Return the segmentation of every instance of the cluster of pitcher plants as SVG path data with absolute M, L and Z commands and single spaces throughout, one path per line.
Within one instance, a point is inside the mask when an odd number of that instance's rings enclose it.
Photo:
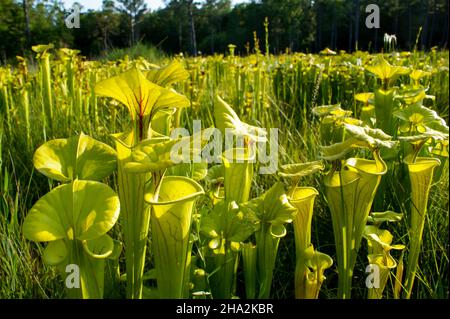
M 367 243 L 367 264 L 377 269 L 379 282 L 367 290 L 367 298 L 381 298 L 389 277 L 395 281 L 394 297 L 410 298 L 415 280 L 427 210 L 429 192 L 433 182 L 439 179 L 448 156 L 448 127 L 443 119 L 427 106 L 433 99 L 422 84 L 423 79 L 430 76 L 429 72 L 390 64 L 380 56 L 365 69 L 378 80 L 375 91 L 356 94 L 358 108 L 353 112 L 338 104 L 317 106 L 311 110 L 320 135 L 319 156 L 303 163 L 283 163 L 278 167 L 277 182 L 263 192 L 254 190 L 256 144 L 269 141 L 267 131 L 243 122 L 224 96 L 210 96 L 215 126 L 224 134 L 231 129 L 237 139 L 214 163 L 194 162 L 193 158 L 204 150 L 209 138 L 203 130 L 182 138 L 171 133 L 178 127 L 183 109 L 192 106 L 191 100 L 173 89 L 191 76 L 178 60 L 162 67 L 148 64 L 135 67 L 95 84 L 91 106 L 97 108 L 97 96 L 110 108 L 124 107 L 126 112 L 113 113 L 122 115 L 128 129 L 111 135 L 115 149 L 84 134 L 47 141 L 35 151 L 34 160 L 35 169 L 60 184 L 35 203 L 24 220 L 23 233 L 28 240 L 48 243 L 42 253 L 44 263 L 57 268 L 63 278 L 68 298 L 102 298 L 107 285 L 126 286 L 126 298 L 232 298 L 238 296 L 237 285 L 238 274 L 242 269 L 245 286 L 245 298 L 270 298 L 279 244 L 289 232 L 291 223 L 294 231 L 296 268 L 293 276 L 296 299 L 317 299 L 327 271 L 331 271 L 334 259 L 312 246 L 312 224 L 315 201 L 320 192 L 305 182 L 313 175 L 321 180 L 334 234 L 339 298 L 351 298 L 353 274 L 358 254 L 364 237 Z M 400 189 L 398 193 L 411 203 L 407 216 L 394 212 L 386 204 L 385 196 Z M 393 244 L 394 239 L 387 227 L 404 218 L 409 226 L 407 245 Z M 51 128 L 51 97 L 43 85 L 42 96 L 49 108 L 43 112 Z M 40 68 L 47 69 L 47 48 L 41 48 Z M 115 190 L 104 183 L 110 175 L 115 179 Z M 72 83 L 67 88 L 76 103 L 78 99 Z M 70 72 L 72 53 L 67 51 L 67 71 Z M 73 267 L 79 270 L 79 282 L 74 282 Z M 119 268 L 119 259 L 125 255 L 125 269 Z M 396 86 L 398 77 L 404 78 L 402 86 Z M 190 151 L 174 153 L 174 149 Z M 408 259 L 402 262 L 405 251 Z

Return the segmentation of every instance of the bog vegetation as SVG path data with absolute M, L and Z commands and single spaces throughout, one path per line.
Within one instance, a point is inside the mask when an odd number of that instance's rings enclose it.
M 448 51 L 366 53 L 338 54 L 328 49 L 318 54 L 262 55 L 256 40 L 253 54 L 244 57 L 236 56 L 232 44 L 227 55 L 185 58 L 181 55 L 157 61 L 126 57 L 108 62 L 88 61 L 75 50 L 35 45 L 36 65 L 18 56 L 17 66 L 0 67 L 0 171 L 1 189 L 0 212 L 0 296 L 8 298 L 332 298 L 448 298 L 448 107 L 449 78 Z M 223 132 L 228 128 L 245 141 L 222 152 L 218 164 L 189 162 L 191 154 L 202 149 L 207 142 L 204 132 L 193 132 L 193 120 L 201 119 L 203 128 L 214 127 Z M 254 144 L 271 139 L 262 128 L 278 128 L 279 165 L 275 174 L 258 174 Z M 378 285 L 369 289 L 365 283 L 369 264 L 379 272 Z M 179 155 L 180 165 L 170 153 L 175 144 L 188 146 L 192 153 Z M 75 287 L 66 284 L 73 272 L 69 265 L 78 265 L 81 284 Z M 169 134 L 176 127 L 186 127 L 193 136 L 179 137 Z M 200 143 L 194 143 L 200 133 Z

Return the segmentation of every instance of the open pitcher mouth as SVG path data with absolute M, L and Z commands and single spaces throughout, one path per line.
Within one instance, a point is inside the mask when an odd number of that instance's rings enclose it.
M 346 160 L 343 164 L 343 169 L 339 171 L 334 171 L 329 174 L 325 178 L 324 182 L 327 187 L 340 187 L 348 185 L 354 182 L 360 178 L 367 177 L 380 177 L 386 173 L 388 169 L 387 165 L 384 161 L 380 156 L 378 152 L 374 152 L 374 159 L 372 160 L 361 158 L 350 158 Z
M 312 197 L 319 195 L 318 191 L 315 188 L 311 187 L 296 187 L 294 190 L 292 195 L 290 196 L 289 201 L 292 203 L 297 203 L 308 200 Z
M 416 173 L 430 169 L 431 169 L 440 165 L 441 165 L 441 161 L 437 158 L 425 157 L 419 157 L 417 158 L 416 158 L 414 162 L 413 162 L 411 158 L 409 158 L 405 159 L 405 162 L 408 166 L 409 171 L 412 173 Z
M 251 163 L 255 161 L 256 157 L 256 150 L 255 152 L 253 145 L 248 147 L 236 148 L 232 148 L 225 151 L 224 151 L 222 155 L 223 159 L 230 163 L 245 163 L 249 162 Z
M 331 175 L 326 176 L 324 180 L 325 185 L 328 187 L 334 188 L 338 188 L 351 184 L 355 182 L 361 178 L 360 174 L 356 171 L 346 170 L 344 170 L 339 172 L 335 172 Z
M 383 269 L 393 269 L 397 267 L 397 263 L 395 259 L 391 256 L 390 255 L 386 256 L 382 254 L 372 254 L 368 255 L 369 264 L 374 264 L 382 268 Z
M 362 173 L 374 175 L 384 175 L 387 171 L 387 166 L 385 162 L 379 156 L 379 158 L 375 160 L 371 160 L 359 158 L 349 158 L 346 162 L 346 167 L 350 168 Z
M 145 194 L 144 199 L 148 204 L 158 206 L 174 204 L 192 199 L 200 195 L 203 195 L 204 193 L 202 186 L 190 178 L 178 176 L 168 176 L 163 179 L 161 186 L 159 195 L 157 201 L 154 201 L 152 194 L 149 193 Z
M 223 200 L 225 197 L 225 191 L 224 187 L 220 187 L 216 190 L 215 190 L 213 194 L 214 198 L 214 199 L 219 200 Z

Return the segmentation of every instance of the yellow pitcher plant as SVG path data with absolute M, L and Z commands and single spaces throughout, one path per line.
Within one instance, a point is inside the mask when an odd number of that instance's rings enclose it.
M 406 247 L 403 245 L 392 245 L 393 236 L 389 231 L 378 227 L 379 223 L 372 225 L 367 225 L 364 230 L 364 236 L 367 240 L 368 246 L 368 260 L 370 265 L 378 267 L 378 282 L 372 287 L 368 289 L 368 299 L 382 299 L 384 289 L 391 274 L 391 271 L 397 267 L 397 262 L 390 254 L 390 250 L 402 250 Z M 375 213 L 374 217 L 377 222 L 379 222 L 382 213 Z M 393 213 L 396 215 L 390 215 L 396 219 L 394 220 L 399 220 L 400 215 Z M 391 221 L 394 219 L 389 219 L 387 220 Z M 383 215 L 387 217 L 387 214 Z
M 320 161 L 307 163 L 291 164 L 284 165 L 280 167 L 279 176 L 292 179 L 292 184 L 291 188 L 288 192 L 289 202 L 295 207 L 297 211 L 293 221 L 295 239 L 296 255 L 295 284 L 295 295 L 297 299 L 305 299 L 318 298 L 319 291 L 322 283 L 325 278 L 322 271 L 330 267 L 333 263 L 331 257 L 317 251 L 315 251 L 311 243 L 311 226 L 313 214 L 314 202 L 317 195 L 319 195 L 318 191 L 313 187 L 297 186 L 300 178 L 313 174 L 324 169 L 323 165 Z M 317 273 L 311 272 L 310 266 L 319 260 L 325 260 L 325 263 L 313 267 Z
M 407 106 L 395 113 L 395 115 L 401 122 L 402 126 L 408 126 L 409 130 L 405 132 L 406 134 L 398 137 L 402 142 L 411 144 L 409 153 L 405 154 L 404 161 L 408 171 L 411 188 L 411 209 L 409 219 L 409 250 L 405 281 L 404 286 L 403 297 L 410 299 L 417 269 L 427 211 L 429 194 L 433 179 L 435 169 L 441 164 L 440 160 L 430 156 L 434 154 L 433 146 L 431 152 L 426 152 L 427 157 L 420 156 L 424 153 L 426 143 L 431 140 L 438 144 L 448 142 L 449 129 L 445 121 L 434 111 L 422 105 L 423 93 L 421 98 L 416 100 L 412 104 Z
M 343 142 L 322 147 L 322 157 L 327 160 L 334 160 L 333 167 L 324 179 L 325 193 L 331 213 L 336 246 L 339 279 L 338 296 L 344 299 L 350 298 L 354 268 L 363 233 L 376 192 L 382 176 L 386 173 L 387 167 L 379 153 L 381 147 L 393 147 L 394 143 L 390 141 L 390 137 L 379 130 L 366 127 L 361 127 L 349 124 L 343 124 L 349 138 Z M 355 148 L 367 148 L 371 150 L 374 159 L 352 158 L 345 160 L 339 159 Z

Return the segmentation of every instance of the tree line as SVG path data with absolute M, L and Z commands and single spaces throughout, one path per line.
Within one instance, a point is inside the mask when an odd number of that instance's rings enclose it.
M 259 38 L 262 51 L 266 50 L 265 40 L 267 34 L 270 53 L 277 53 L 289 51 L 317 52 L 327 47 L 333 50 L 345 50 L 350 52 L 360 50 L 380 51 L 383 47 L 384 33 L 396 35 L 398 48 L 406 50 L 427 49 L 436 46 L 447 49 L 449 4 L 446 0 L 256 0 L 232 6 L 231 0 L 165 0 L 164 8 L 152 11 L 148 9 L 144 0 L 104 0 L 101 10 L 83 11 L 80 16 L 80 28 L 68 29 L 64 21 L 71 12 L 70 8 L 65 8 L 62 2 L 57 0 L 0 0 L 0 59 L 4 60 L 28 52 L 32 44 L 53 43 L 57 46 L 75 48 L 90 57 L 96 57 L 114 48 L 122 48 L 141 43 L 155 46 L 168 53 L 209 54 L 226 52 L 229 44 L 237 45 L 236 52 L 243 55 L 256 49 Z M 380 9 L 380 28 L 367 28 L 365 23 L 369 13 L 365 11 L 369 4 L 377 4 Z

